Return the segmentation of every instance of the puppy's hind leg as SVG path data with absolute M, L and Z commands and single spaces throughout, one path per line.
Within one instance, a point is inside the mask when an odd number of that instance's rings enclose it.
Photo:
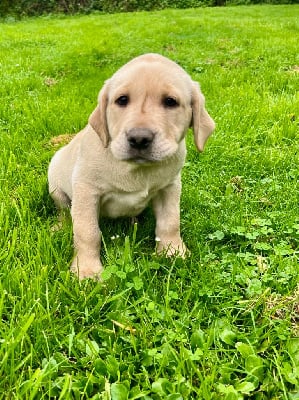
M 67 195 L 65 187 L 66 183 L 70 181 L 72 172 L 70 167 L 66 168 L 67 163 L 65 159 L 64 148 L 62 148 L 54 155 L 49 165 L 48 172 L 48 185 L 49 193 L 53 200 L 58 210 L 62 210 L 71 207 L 71 198 Z M 65 184 L 62 183 L 65 182 Z
M 57 186 L 53 188 L 52 185 L 49 185 L 49 189 L 50 195 L 52 198 L 58 210 L 62 210 L 68 208 L 70 208 L 71 204 L 71 201 L 69 197 L 64 191 L 57 187 Z
M 55 231 L 60 230 L 65 219 L 71 206 L 71 201 L 69 197 L 65 192 L 60 189 L 56 187 L 54 190 L 49 186 L 50 195 L 52 198 L 58 210 L 58 223 L 53 226 L 51 230 L 54 232 Z

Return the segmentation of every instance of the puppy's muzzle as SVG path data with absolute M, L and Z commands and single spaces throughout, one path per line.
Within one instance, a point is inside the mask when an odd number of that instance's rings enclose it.
M 153 141 L 155 136 L 153 131 L 147 128 L 133 128 L 126 132 L 126 134 L 128 143 L 131 149 L 135 149 L 133 150 L 138 151 L 146 150 L 149 148 Z

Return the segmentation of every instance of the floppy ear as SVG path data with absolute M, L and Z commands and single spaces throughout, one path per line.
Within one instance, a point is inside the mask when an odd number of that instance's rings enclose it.
M 194 136 L 194 140 L 198 151 L 202 152 L 204 148 L 205 143 L 210 135 L 211 135 L 215 128 L 215 123 L 206 110 L 204 106 L 205 104 L 205 99 L 203 95 L 200 90 L 199 85 L 195 82 L 193 82 L 192 97 L 192 121 Z
M 109 137 L 109 133 L 107 124 L 106 111 L 108 103 L 108 88 L 109 80 L 104 85 L 99 94 L 98 99 L 98 104 L 97 106 L 90 116 L 88 121 L 91 126 L 94 130 L 99 136 L 103 143 L 104 147 L 108 147 Z

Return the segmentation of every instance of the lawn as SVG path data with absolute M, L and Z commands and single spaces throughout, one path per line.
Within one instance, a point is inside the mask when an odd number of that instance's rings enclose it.
M 0 218 L 0 399 L 153 399 L 299 399 L 299 204 L 298 188 L 299 166 L 298 152 L 299 134 L 299 5 L 210 8 L 110 15 L 63 16 L 3 21 L 0 26 L 1 101 L 0 106 L 1 189 Z M 102 221 L 104 242 L 102 257 L 105 267 L 103 284 L 88 280 L 80 282 L 68 271 L 72 252 L 72 227 L 69 218 L 58 232 L 50 229 L 57 223 L 56 211 L 47 192 L 47 165 L 59 144 L 51 139 L 59 135 L 74 133 L 81 129 L 95 106 L 97 94 L 104 81 L 120 66 L 133 57 L 146 52 L 158 52 L 178 62 L 201 84 L 208 110 L 218 125 L 203 154 L 196 153 L 191 133 L 188 137 L 188 158 L 183 173 L 183 189 L 181 207 L 181 227 L 184 240 L 191 252 L 190 258 L 169 260 L 154 255 L 154 222 L 151 210 L 146 211 L 133 226 L 129 220 Z

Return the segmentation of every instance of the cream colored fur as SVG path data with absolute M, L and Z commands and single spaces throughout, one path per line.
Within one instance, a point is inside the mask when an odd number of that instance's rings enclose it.
M 88 125 L 74 137 L 72 141 L 57 152 L 51 161 L 48 173 L 49 191 L 59 209 L 70 207 L 73 223 L 75 253 L 71 268 L 81 279 L 89 277 L 100 279 L 102 265 L 99 257 L 101 236 L 98 221 L 102 215 L 114 218 L 122 216 L 137 216 L 151 201 L 156 219 L 156 236 L 158 240 L 158 252 L 164 252 L 168 255 L 185 255 L 186 249 L 180 235 L 180 207 L 181 179 L 180 174 L 186 155 L 185 138 L 189 125 L 193 127 L 195 143 L 199 151 L 203 150 L 206 140 L 214 129 L 214 123 L 204 107 L 204 98 L 197 83 L 193 82 L 188 74 L 174 62 L 157 54 L 147 54 L 135 58 L 120 69 L 106 82 L 100 92 L 98 105 L 90 117 Z

